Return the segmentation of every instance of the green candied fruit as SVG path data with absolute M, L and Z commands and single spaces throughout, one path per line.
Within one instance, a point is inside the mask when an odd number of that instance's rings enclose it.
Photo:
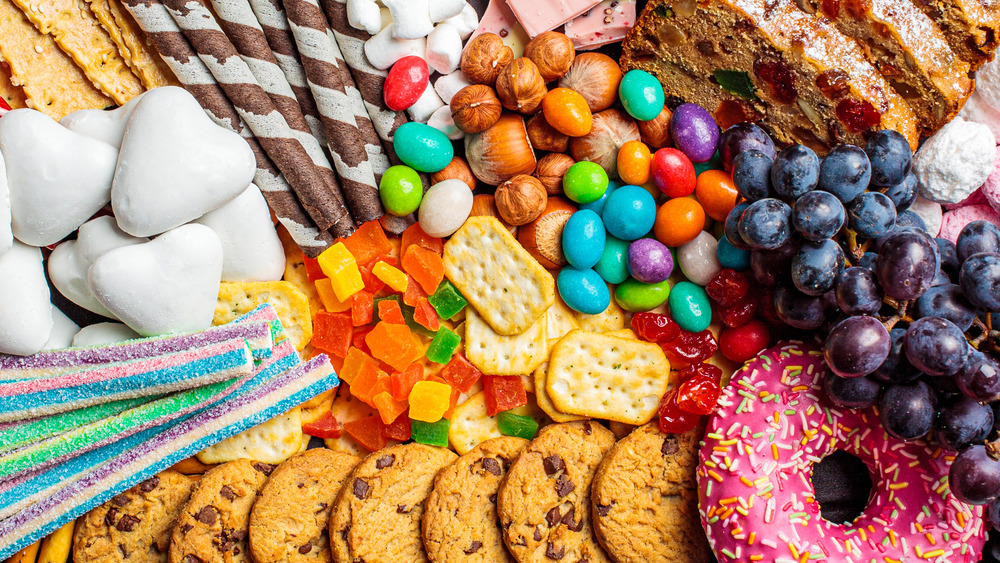
M 756 93 L 757 88 L 753 83 L 749 75 L 746 71 L 736 70 L 716 69 L 713 73 L 714 80 L 725 90 L 742 98 L 750 101 L 754 101 L 758 99 Z
M 443 447 L 447 447 L 449 443 L 448 437 L 450 424 L 449 420 L 443 418 L 436 422 L 431 423 L 415 420 L 411 420 L 411 438 L 418 443 L 434 446 Z
M 425 354 L 426 358 L 432 362 L 440 364 L 448 363 L 451 359 L 461 340 L 461 338 L 454 332 L 443 326 L 438 329 L 434 336 Z
M 672 9 L 666 6 L 661 4 L 654 8 L 654 13 L 660 17 L 671 18 L 675 15 Z
M 539 426 L 537 421 L 530 417 L 516 414 L 509 411 L 503 411 L 496 415 L 498 427 L 502 435 L 519 437 L 529 440 L 534 438 Z
M 428 297 L 428 301 L 442 319 L 451 319 L 461 311 L 468 303 L 466 299 L 462 296 L 451 282 L 446 279 L 444 279 L 434 293 Z

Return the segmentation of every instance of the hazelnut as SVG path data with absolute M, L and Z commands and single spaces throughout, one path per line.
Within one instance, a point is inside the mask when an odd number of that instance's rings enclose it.
M 523 174 L 515 176 L 498 187 L 495 194 L 496 205 L 501 218 L 508 223 L 517 226 L 526 224 L 537 218 L 545 208 L 547 200 L 546 189 L 537 178 Z
M 547 91 L 544 81 L 537 67 L 531 60 L 524 57 L 518 57 L 502 70 L 496 80 L 497 93 L 502 104 L 506 108 L 527 115 L 534 114 L 538 109 Z
M 494 195 L 490 194 L 480 194 L 474 196 L 472 209 L 470 213 L 470 217 L 479 216 L 491 216 L 497 218 L 505 228 L 509 230 L 511 234 L 516 235 L 517 227 L 506 222 L 499 214 L 496 204 Z
M 471 169 L 477 179 L 492 186 L 496 186 L 519 174 L 532 174 L 536 165 L 536 159 L 526 132 L 523 118 L 514 112 L 504 112 L 496 124 L 480 133 L 466 135 L 465 140 L 465 155 Z
M 567 264 L 562 248 L 562 234 L 566 223 L 570 217 L 578 209 L 572 204 L 561 197 L 551 197 L 547 200 L 545 208 L 538 218 L 524 226 L 519 227 L 517 237 L 522 246 L 544 267 L 548 269 L 555 269 Z
M 617 162 L 617 155 L 622 145 L 628 141 L 640 139 L 639 129 L 634 120 L 622 110 L 614 108 L 594 114 L 592 130 L 587 135 L 573 138 L 570 143 L 570 152 L 575 160 L 580 161 L 586 160 L 599 164 L 607 173 L 611 179 L 618 179 Z
M 569 138 L 568 136 L 560 132 L 550 125 L 540 112 L 528 120 L 526 126 L 528 136 L 533 148 L 544 151 L 553 152 L 564 152 L 568 148 Z
M 538 162 L 534 175 L 545 186 L 546 190 L 549 195 L 558 195 L 563 193 L 562 183 L 565 172 L 576 162 L 571 156 L 560 153 L 550 153 L 541 158 Z
M 665 106 L 653 120 L 647 121 L 637 121 L 640 133 L 642 142 L 646 144 L 650 149 L 654 151 L 672 144 L 669 129 L 670 122 L 672 114 L 669 108 Z
M 464 51 L 460 61 L 460 68 L 467 79 L 472 83 L 493 86 L 499 74 L 514 59 L 512 49 L 504 44 L 498 35 L 491 33 L 484 33 L 471 40 Z
M 485 85 L 473 84 L 463 88 L 454 95 L 450 103 L 450 107 L 455 124 L 458 128 L 467 133 L 478 133 L 492 126 L 499 118 L 503 109 L 498 98 L 491 87 Z
M 461 157 L 455 156 L 445 168 L 432 174 L 430 177 L 431 186 L 445 180 L 454 179 L 459 179 L 468 185 L 471 191 L 476 189 L 476 180 L 467 162 Z
M 567 73 L 559 80 L 559 86 L 573 90 L 582 95 L 593 113 L 599 112 L 612 106 L 618 98 L 618 89 L 623 76 L 617 62 L 609 56 L 599 53 L 583 53 L 576 57 Z
M 538 35 L 527 44 L 524 50 L 524 55 L 536 64 L 545 82 L 549 82 L 561 78 L 569 69 L 575 58 L 575 48 L 573 42 L 565 34 L 553 31 L 547 31 Z

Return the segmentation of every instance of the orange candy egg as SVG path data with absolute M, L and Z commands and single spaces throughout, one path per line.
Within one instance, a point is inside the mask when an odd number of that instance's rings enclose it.
M 559 87 L 551 90 L 546 94 L 542 102 L 542 109 L 545 119 L 553 128 L 566 135 L 573 137 L 579 137 L 588 134 L 592 127 L 592 113 L 585 99 L 578 92 L 565 88 Z
M 695 194 L 708 216 L 717 221 L 724 221 L 736 204 L 738 193 L 730 174 L 722 170 L 706 170 L 697 177 Z
M 705 227 L 705 212 L 701 204 L 693 198 L 687 197 L 677 197 L 664 202 L 658 209 L 654 224 L 654 234 L 657 240 L 669 247 L 677 247 L 694 240 Z
M 652 158 L 650 150 L 643 142 L 631 140 L 623 144 L 617 155 L 617 169 L 620 177 L 625 184 L 642 185 L 649 181 L 651 169 L 651 162 Z

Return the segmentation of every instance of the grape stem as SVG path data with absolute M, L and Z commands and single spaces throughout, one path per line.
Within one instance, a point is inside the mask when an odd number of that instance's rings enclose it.
M 857 243 L 857 232 L 854 230 L 849 228 L 845 228 L 850 255 L 854 259 L 854 263 L 858 263 L 867 251 L 871 241 L 866 241 L 860 245 Z
M 882 321 L 887 331 L 891 330 L 899 321 L 913 322 L 913 319 L 907 315 L 907 310 L 910 303 L 909 301 L 899 301 L 888 296 L 884 298 L 884 302 L 898 311 L 892 316 Z
M 1000 460 L 1000 439 L 999 441 L 986 442 L 985 447 L 987 455 L 994 460 Z

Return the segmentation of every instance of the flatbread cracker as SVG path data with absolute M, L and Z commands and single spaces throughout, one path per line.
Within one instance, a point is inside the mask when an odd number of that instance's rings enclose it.
M 546 389 L 555 407 L 562 412 L 640 425 L 646 423 L 656 415 L 659 404 L 666 391 L 670 375 L 670 367 L 662 349 L 656 344 L 579 330 L 575 330 L 559 341 L 553 349 L 547 373 Z
M 484 441 L 502 436 L 495 418 L 488 416 L 485 398 L 485 392 L 479 392 L 456 406 L 450 420 L 449 431 L 449 443 L 459 455 L 463 455 Z
M 577 421 L 586 419 L 587 417 L 563 413 L 557 409 L 548 394 L 546 387 L 547 373 L 549 362 L 545 361 L 534 371 L 535 399 L 538 407 L 555 422 L 560 423 Z
M 116 44 L 122 56 L 131 69 L 139 78 L 143 86 L 148 89 L 169 85 L 180 85 L 177 80 L 159 55 L 155 48 L 146 38 L 145 34 L 118 0 L 88 0 L 95 16 Z
M 13 84 L 9 65 L 6 62 L 0 61 L 0 97 L 13 109 L 19 109 L 27 107 L 25 94 L 22 88 Z
M 87 4 L 72 0 L 12 0 L 40 32 L 50 35 L 64 52 L 72 58 L 94 84 L 120 106 L 143 92 L 143 86 L 119 53 L 116 45 L 97 20 Z
M 281 281 L 272 282 L 224 282 L 220 283 L 219 298 L 216 306 L 213 324 L 218 325 L 225 324 L 265 303 L 270 303 L 274 308 L 283 326 L 286 335 L 300 352 L 310 342 L 312 335 L 312 324 L 308 298 L 297 288 L 289 282 Z
M 521 334 L 530 328 L 555 301 L 555 285 L 552 275 L 537 262 L 496 218 L 488 216 L 470 217 L 444 246 L 445 275 L 449 279 L 496 333 L 507 336 Z
M 546 312 L 546 323 L 547 337 L 551 345 L 552 344 L 569 332 L 580 327 L 574 311 L 564 304 L 561 298 L 556 297 L 553 304 Z
M 197 454 L 198 460 L 205 464 L 225 463 L 239 459 L 250 459 L 271 464 L 279 464 L 299 451 L 302 443 L 301 417 L 299 408 L 295 407 L 290 411 L 228 438 L 203 450 Z
M 0 0 L 0 57 L 10 65 L 13 85 L 22 87 L 26 98 L 26 106 L 36 109 L 57 120 L 68 114 L 81 109 L 102 109 L 113 106 L 114 102 L 93 85 L 72 59 L 60 50 L 51 36 L 40 33 L 11 0 Z
M 547 356 L 545 315 L 541 317 L 530 328 L 521 334 L 510 336 L 498 335 L 475 311 L 469 310 L 465 323 L 465 351 L 467 359 L 485 375 L 519 375 L 531 373 Z

